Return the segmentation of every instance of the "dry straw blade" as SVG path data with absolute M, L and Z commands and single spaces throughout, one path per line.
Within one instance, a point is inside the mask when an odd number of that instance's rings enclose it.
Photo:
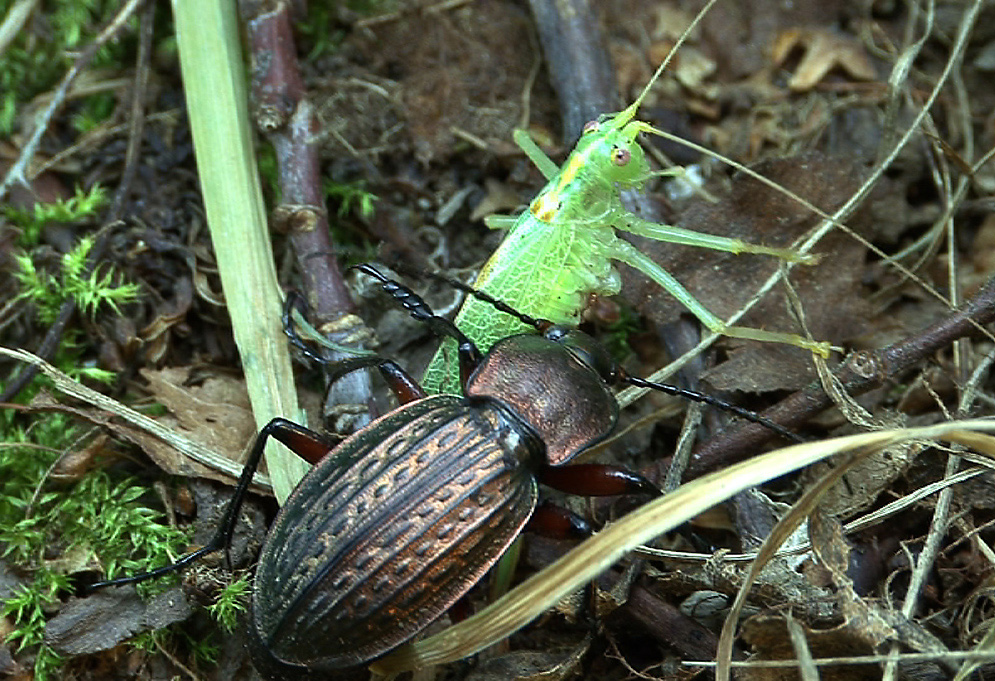
M 240 50 L 237 12 L 233 0 L 210 0 L 203 2 L 173 1 L 173 9 L 187 108 L 194 139 L 199 178 L 218 266 L 257 426 L 261 426 L 280 415 L 302 423 L 303 414 L 298 408 L 291 363 L 280 320 L 281 302 L 254 153 L 253 139 L 248 114 L 244 64 Z M 269 447 L 265 456 L 276 497 L 281 503 L 309 468 L 305 462 L 275 444 Z
M 156 437 L 191 460 L 237 479 L 241 473 L 243 466 L 193 440 L 164 426 L 157 421 L 73 379 L 39 357 L 27 351 L 0 346 L 0 355 L 36 366 L 54 385 L 61 392 L 112 414 L 123 422 Z M 258 473 L 253 479 L 253 484 L 262 490 L 271 491 L 272 487 L 269 477 Z
M 673 529 L 707 509 L 744 490 L 836 455 L 849 454 L 859 458 L 894 444 L 911 440 L 956 442 L 995 459 L 995 421 L 973 420 L 947 423 L 928 427 L 881 431 L 797 445 L 767 453 L 683 485 L 674 492 L 647 504 L 607 527 L 476 615 L 426 640 L 405 646 L 375 663 L 371 668 L 376 673 L 387 675 L 453 661 L 473 654 L 508 636 L 554 605 L 561 599 L 590 581 L 633 549 L 661 534 Z

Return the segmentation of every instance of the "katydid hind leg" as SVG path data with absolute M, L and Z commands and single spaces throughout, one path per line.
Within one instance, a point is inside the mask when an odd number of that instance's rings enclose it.
M 625 263 L 642 272 L 674 296 L 686 309 L 693 314 L 712 332 L 731 337 L 768 342 L 782 343 L 796 346 L 828 358 L 831 351 L 831 345 L 827 342 L 820 342 L 807 339 L 797 334 L 770 331 L 745 327 L 728 325 L 707 309 L 681 284 L 671 275 L 651 259 L 627 242 L 618 239 L 611 257 Z

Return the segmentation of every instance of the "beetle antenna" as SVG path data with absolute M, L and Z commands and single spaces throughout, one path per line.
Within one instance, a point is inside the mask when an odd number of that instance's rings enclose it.
M 443 337 L 450 337 L 456 340 L 460 367 L 461 385 L 465 386 L 470 376 L 482 359 L 482 355 L 476 345 L 451 321 L 435 314 L 429 305 L 411 289 L 389 278 L 370 264 L 364 263 L 350 268 L 350 270 L 358 270 L 380 281 L 383 290 L 392 296 L 413 318 L 426 324 L 436 334 Z
M 703 403 L 730 412 L 747 420 L 768 429 L 789 440 L 800 443 L 808 442 L 807 439 L 771 420 L 753 411 L 708 394 L 668 384 L 656 383 L 637 377 L 622 374 L 621 381 L 635 387 L 653 389 L 668 394 Z
M 458 343 L 473 343 L 450 320 L 436 315 L 429 305 L 411 289 L 389 278 L 367 262 L 350 268 L 350 270 L 358 270 L 380 281 L 383 289 L 417 320 L 428 324 L 432 330 L 441 336 L 448 336 L 456 339 Z
M 297 290 L 289 290 L 286 295 L 281 318 L 284 332 L 291 344 L 306 357 L 321 365 L 327 363 L 327 360 L 317 353 L 313 351 L 300 335 L 294 323 L 294 314 L 295 310 L 300 316 L 305 321 L 308 313 L 307 304 L 303 296 Z
M 424 272 L 419 275 L 424 276 L 446 284 L 491 305 L 498 311 L 512 316 L 527 325 L 541 332 L 554 324 L 550 320 L 535 318 L 512 307 L 507 303 L 489 294 L 459 280 L 437 272 Z
M 295 290 L 289 290 L 286 295 L 282 315 L 283 330 L 289 341 L 303 355 L 320 365 L 330 365 L 329 359 L 313 349 L 308 341 L 318 346 L 347 355 L 364 358 L 376 357 L 376 353 L 359 346 L 352 346 L 332 341 L 319 332 L 307 319 L 309 311 L 307 303 L 301 293 Z

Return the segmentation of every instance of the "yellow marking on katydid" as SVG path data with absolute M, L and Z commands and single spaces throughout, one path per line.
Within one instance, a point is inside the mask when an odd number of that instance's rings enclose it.
M 561 172 L 556 187 L 542 194 L 530 205 L 529 210 L 537 219 L 551 224 L 562 204 L 561 196 L 571 182 L 575 180 L 582 170 L 586 167 L 595 147 L 591 146 L 575 152 L 570 157 Z
M 560 191 L 564 190 L 568 184 L 574 180 L 582 169 L 586 167 L 594 147 L 588 147 L 579 153 L 571 155 L 561 174 L 559 184 L 557 188 Z
M 539 220 L 546 223 L 552 222 L 561 204 L 558 192 L 553 189 L 537 198 L 531 205 L 529 209 L 532 214 Z

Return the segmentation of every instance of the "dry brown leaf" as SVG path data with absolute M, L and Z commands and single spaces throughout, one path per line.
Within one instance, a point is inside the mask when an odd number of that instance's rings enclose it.
M 809 570 L 810 575 L 828 576 L 828 581 L 834 585 L 840 612 L 844 619 L 843 624 L 830 629 L 815 630 L 803 625 L 808 646 L 815 657 L 841 657 L 871 655 L 884 642 L 904 638 L 891 623 L 890 613 L 881 610 L 875 603 L 863 600 L 855 591 L 847 573 L 850 563 L 850 547 L 843 535 L 842 524 L 821 509 L 809 516 L 808 526 L 811 544 L 819 562 L 819 571 Z M 784 621 L 779 617 L 765 615 L 750 620 L 744 628 L 744 639 L 751 643 L 760 658 L 767 659 L 794 659 L 795 652 L 783 631 Z M 871 674 L 866 678 L 877 678 L 878 668 L 866 665 L 846 665 L 821 668 L 821 679 L 859 679 L 864 672 Z M 751 679 L 781 678 L 762 674 L 746 676 Z
M 487 178 L 484 183 L 486 192 L 484 197 L 474 208 L 470 217 L 470 221 L 477 221 L 495 213 L 509 212 L 522 205 L 522 201 L 518 194 L 511 190 L 507 185 L 492 178 Z
M 149 382 L 149 390 L 155 399 L 167 407 L 172 414 L 155 419 L 162 425 L 220 455 L 237 461 L 256 431 L 243 381 L 227 377 L 210 377 L 197 386 L 183 386 L 190 369 L 144 369 L 140 372 Z M 232 477 L 195 461 L 157 437 L 142 429 L 120 421 L 104 410 L 72 407 L 55 401 L 49 394 L 42 392 L 32 401 L 31 408 L 67 413 L 105 428 L 139 447 L 161 468 L 170 474 L 205 478 L 233 484 Z
M 967 295 L 971 294 L 987 282 L 995 272 L 995 215 L 990 214 L 985 216 L 976 232 L 970 248 L 967 253 L 971 267 L 962 267 L 957 270 L 963 284 L 964 290 Z
M 214 376 L 203 381 L 200 385 L 190 386 L 184 385 L 190 374 L 189 368 L 167 368 L 162 370 L 142 369 L 140 373 L 149 383 L 148 389 L 154 399 L 167 407 L 181 428 L 187 435 L 219 453 L 236 458 L 255 433 L 255 426 L 244 382 L 240 379 L 223 376 Z
M 819 505 L 823 511 L 835 517 L 848 518 L 872 505 L 882 492 L 907 471 L 922 448 L 912 443 L 902 443 L 878 452 L 855 464 L 852 470 L 847 472 L 843 480 L 828 491 Z M 817 480 L 829 470 L 829 464 L 821 463 L 814 466 L 804 474 L 806 480 Z
M 72 407 L 55 401 L 48 393 L 42 391 L 31 402 L 30 409 L 64 413 L 105 428 L 115 435 L 137 446 L 163 470 L 172 475 L 206 478 L 234 485 L 235 479 L 211 467 L 198 463 L 161 439 L 141 428 L 119 421 L 111 414 L 101 409 Z M 164 417 L 158 421 L 171 428 L 179 429 L 170 417 Z
M 59 614 L 47 622 L 45 629 L 45 643 L 61 654 L 72 655 L 91 653 L 111 648 L 140 632 L 163 627 L 188 618 L 192 610 L 180 588 L 173 588 L 145 602 L 138 595 L 133 586 L 105 589 L 84 599 L 72 599 L 60 610 Z
M 792 51 L 797 47 L 804 49 L 804 54 L 789 82 L 790 89 L 794 91 L 807 91 L 813 88 L 834 68 L 839 67 L 852 78 L 858 80 L 875 80 L 877 75 L 872 63 L 860 43 L 852 38 L 829 30 L 819 29 L 792 28 L 782 31 L 778 36 L 773 47 L 772 62 L 777 66 L 781 65 Z
M 582 659 L 589 649 L 591 637 L 587 636 L 578 645 L 561 647 L 557 646 L 541 651 L 516 651 L 494 657 L 486 661 L 467 678 L 472 681 L 495 681 L 509 679 L 520 681 L 558 681 L 574 676 Z
M 400 143 L 410 140 L 417 158 L 425 164 L 448 157 L 459 143 L 452 129 L 458 129 L 494 148 L 505 146 L 521 116 L 521 96 L 535 58 L 527 43 L 506 39 L 509 35 L 526 36 L 530 29 L 524 14 L 507 3 L 477 3 L 471 9 L 459 9 L 449 12 L 406 14 L 404 21 L 388 22 L 369 27 L 360 50 L 377 71 L 390 71 L 397 87 L 391 98 L 400 105 L 398 111 L 406 125 L 405 134 L 397 137 Z M 384 116 L 378 109 L 384 109 L 382 99 L 368 110 L 342 113 L 344 101 L 336 100 L 337 106 L 322 105 L 324 119 L 350 139 L 354 148 L 365 156 L 370 146 L 383 150 L 397 148 L 382 142 L 399 122 L 392 116 Z M 369 140 L 356 139 L 355 127 L 369 128 L 369 119 L 382 118 L 383 130 L 370 130 Z M 533 102 L 532 119 L 542 119 Z
M 850 568 L 850 546 L 844 537 L 842 524 L 820 510 L 808 519 L 812 546 L 822 565 L 831 575 L 844 623 L 830 632 L 849 631 L 849 635 L 862 640 L 874 650 L 889 641 L 898 641 L 912 650 L 940 655 L 948 651 L 945 645 L 933 634 L 917 621 L 908 620 L 898 611 L 881 606 L 876 599 L 863 599 L 855 591 L 853 582 L 848 575 Z
M 778 615 L 759 615 L 746 621 L 743 626 L 742 637 L 754 650 L 754 659 L 773 660 L 795 659 L 796 655 L 787 632 L 784 619 Z M 812 655 L 816 658 L 871 655 L 875 650 L 858 635 L 844 626 L 828 630 L 814 630 L 801 623 Z M 820 678 L 824 681 L 860 681 L 880 678 L 880 669 L 872 665 L 844 665 L 820 667 Z M 795 670 L 758 667 L 737 670 L 737 678 L 749 681 L 795 680 L 799 678 Z

